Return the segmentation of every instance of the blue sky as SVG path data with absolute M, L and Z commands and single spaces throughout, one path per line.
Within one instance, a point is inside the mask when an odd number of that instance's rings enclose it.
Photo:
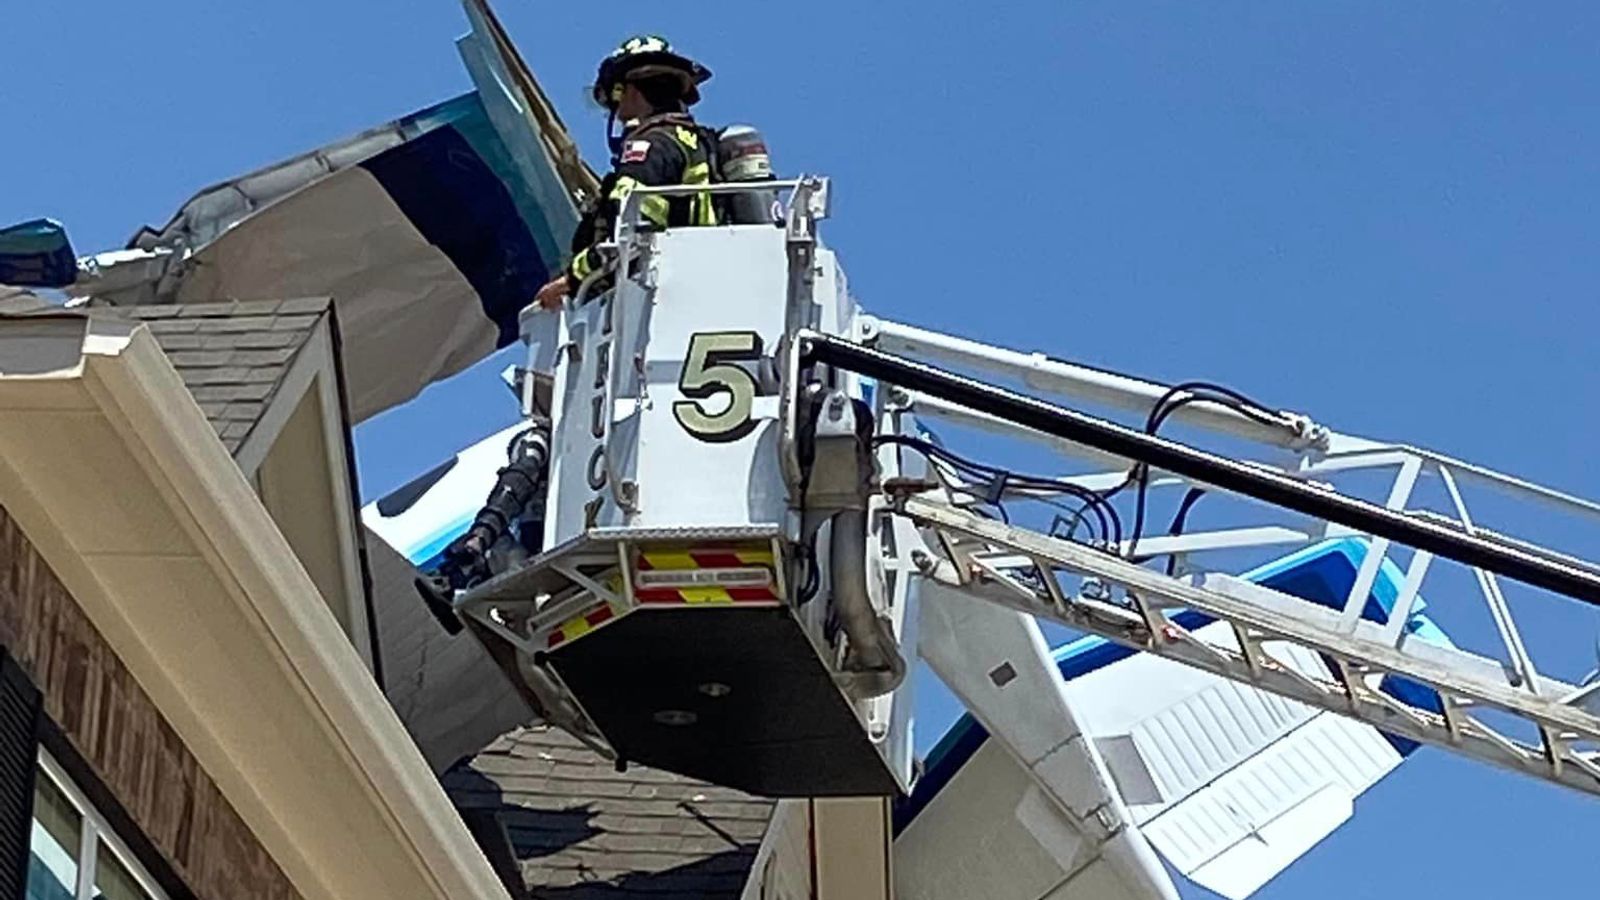
M 578 99 L 596 58 L 629 31 L 661 31 L 716 69 L 702 112 L 709 121 L 751 120 L 767 132 L 781 170 L 825 172 L 837 180 L 836 216 L 824 233 L 846 262 L 854 292 L 876 313 L 973 337 L 1169 380 L 1201 378 L 1227 383 L 1351 431 L 1403 438 L 1590 496 L 1600 496 L 1594 391 L 1600 311 L 1600 115 L 1600 10 L 1588 3 L 1252 3 L 1112 2 L 711 4 L 555 4 L 501 0 L 502 16 L 592 159 L 601 160 L 603 120 Z M 156 7 L 100 2 L 20 4 L 6 14 L 11 40 L 0 86 L 0 222 L 48 214 L 66 222 L 81 252 L 120 246 L 141 222 L 161 223 L 195 189 L 468 89 L 451 41 L 465 26 L 455 3 L 309 2 L 240 5 L 173 0 Z M 1361 800 L 1356 819 L 1260 894 L 1261 898 L 1383 898 L 1414 893 L 1473 898 L 1594 882 L 1593 834 L 1600 803 L 1426 750 Z M 515 409 L 486 366 L 359 430 L 360 465 L 369 497 L 511 420 Z M 1549 639 L 1592 640 L 1592 620 Z

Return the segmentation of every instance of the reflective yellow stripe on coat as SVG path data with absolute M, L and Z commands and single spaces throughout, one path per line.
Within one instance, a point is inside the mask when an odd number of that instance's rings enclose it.
M 665 196 L 652 194 L 643 197 L 640 204 L 640 210 L 644 217 L 657 226 L 664 228 L 669 225 L 669 201 Z M 620 205 L 625 205 L 628 198 L 635 189 L 642 185 L 633 177 L 623 176 L 618 179 L 609 197 Z
M 712 196 L 708 193 L 697 193 L 692 196 L 691 203 L 690 224 L 698 226 L 708 226 L 717 224 Z M 683 179 L 685 185 L 704 185 L 710 183 L 710 168 L 708 162 L 703 159 L 686 167 Z M 699 136 L 693 129 L 677 127 L 675 133 L 677 139 L 689 152 L 698 151 L 700 145 Z

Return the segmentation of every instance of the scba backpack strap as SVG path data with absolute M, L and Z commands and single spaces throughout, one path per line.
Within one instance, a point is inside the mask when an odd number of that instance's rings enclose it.
M 722 159 L 719 151 L 724 129 L 717 128 L 697 123 L 696 128 L 707 156 L 711 184 L 720 184 L 726 181 L 722 167 Z M 712 204 L 718 224 L 727 224 L 733 221 L 729 196 L 724 194 L 712 196 Z

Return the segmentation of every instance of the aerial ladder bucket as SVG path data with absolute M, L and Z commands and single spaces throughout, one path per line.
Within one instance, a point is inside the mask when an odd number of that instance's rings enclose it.
M 834 257 L 816 241 L 815 224 L 826 213 L 826 181 L 797 180 L 782 224 L 638 231 L 641 197 L 703 188 L 643 188 L 628 200 L 612 247 L 615 288 L 583 287 L 560 316 L 525 314 L 530 371 L 554 373 L 544 389 L 524 379 L 524 409 L 549 450 L 539 554 L 455 596 L 453 608 L 540 714 L 621 763 L 645 764 L 769 796 L 885 795 L 908 789 L 914 776 L 906 657 L 919 651 L 919 595 L 949 612 L 952 596 L 1052 623 L 1417 741 L 1600 795 L 1600 680 L 1535 660 L 1500 580 L 1600 607 L 1600 565 L 1532 539 L 1496 531 L 1471 517 L 1463 486 L 1600 524 L 1600 504 L 1415 447 L 1348 435 L 1201 383 L 1161 384 L 871 318 L 855 308 Z M 982 634 L 948 632 L 940 677 L 974 688 L 963 694 L 1067 814 L 1089 821 L 1072 788 L 1100 766 L 1090 751 L 1068 768 L 1038 767 L 1062 739 L 998 693 L 1021 681 L 1012 656 L 981 658 Z M 1328 607 L 1196 561 L 1210 554 L 1249 554 L 1348 537 L 1362 541 L 1362 559 L 1341 602 Z M 1504 654 L 1476 652 L 1420 631 L 1423 583 L 1435 560 L 1470 571 Z M 930 440 L 923 418 L 1037 442 L 1099 470 L 1056 476 L 1028 475 L 968 461 Z M 1254 447 L 1251 458 L 1226 457 L 1156 433 L 1165 419 Z M 1368 603 L 1393 546 L 1412 549 L 1388 607 L 1373 615 Z M 1185 492 L 1166 534 L 1142 534 L 1147 492 Z M 1004 503 L 1044 501 L 1065 513 L 1046 529 L 1008 517 Z M 1344 472 L 1393 478 L 1382 502 L 1340 490 Z M 1186 510 L 1204 494 L 1217 524 L 1184 531 Z M 1144 430 L 1078 410 L 1080 403 L 1145 417 Z M 992 377 L 1063 399 L 1068 407 L 989 382 Z M 1126 534 L 1112 499 L 1121 492 L 1135 514 Z M 1429 507 L 1412 496 L 1425 479 L 1437 490 Z M 1441 591 L 1472 613 L 1474 596 Z
M 856 380 L 811 399 L 805 410 L 781 400 L 774 351 L 800 327 L 840 334 L 855 313 L 833 255 L 817 245 L 814 222 L 826 213 L 826 181 L 778 183 L 793 194 L 786 222 L 642 232 L 636 227 L 640 196 L 679 189 L 642 189 L 625 207 L 614 248 L 615 287 L 597 291 L 598 277 L 585 284 L 558 317 L 531 310 L 523 316 L 531 370 L 554 371 L 548 399 L 526 391 L 529 419 L 548 421 L 549 473 L 543 508 L 543 553 L 459 595 L 455 608 L 537 710 L 624 765 L 643 764 L 770 796 L 884 795 L 906 788 L 909 779 L 908 706 L 895 698 L 906 671 L 895 636 L 906 611 L 867 574 L 870 522 L 870 421 Z

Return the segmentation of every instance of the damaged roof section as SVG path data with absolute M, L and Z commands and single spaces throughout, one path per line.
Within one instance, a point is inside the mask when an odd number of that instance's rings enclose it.
M 0 315 L 16 315 L 51 309 L 51 304 L 31 291 L 23 288 L 0 284 Z
M 738 898 L 745 885 L 776 802 L 649 768 L 631 767 L 624 773 L 565 733 L 548 726 L 532 726 L 505 735 L 468 763 L 456 767 L 444 776 L 445 789 L 470 823 L 489 814 L 499 819 L 527 897 L 566 900 L 619 900 L 623 898 Z M 488 857 L 505 859 L 507 847 L 484 847 Z M 487 829 L 474 827 L 481 840 Z

